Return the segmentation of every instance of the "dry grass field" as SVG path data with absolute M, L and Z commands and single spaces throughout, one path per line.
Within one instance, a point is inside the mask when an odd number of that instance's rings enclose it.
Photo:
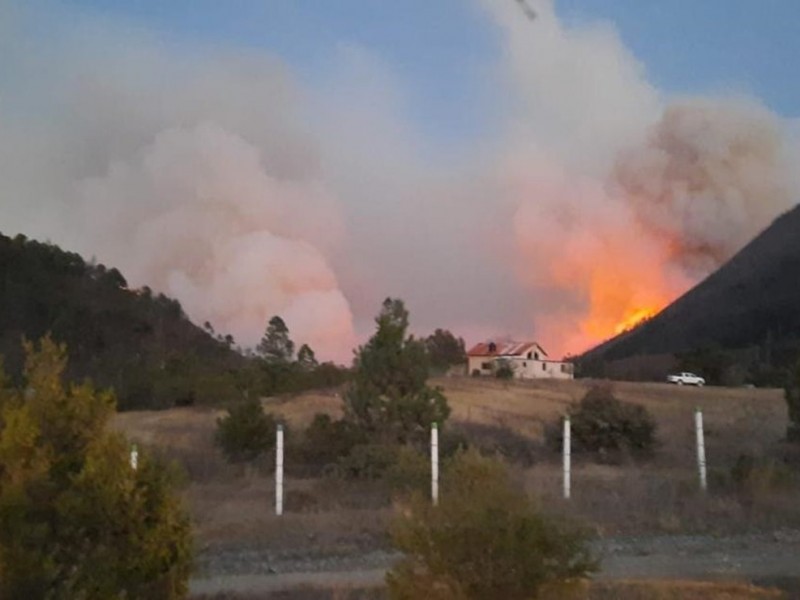
M 620 399 L 641 403 L 651 411 L 658 424 L 659 447 L 652 461 L 619 465 L 599 465 L 575 459 L 572 502 L 560 500 L 561 478 L 559 458 L 540 448 L 544 423 L 558 418 L 572 401 L 578 400 L 593 381 L 500 382 L 492 379 L 444 378 L 433 381 L 444 389 L 452 409 L 451 421 L 495 426 L 524 434 L 536 449 L 538 460 L 530 467 L 517 470 L 530 492 L 554 510 L 563 510 L 583 518 L 601 533 L 708 531 L 781 526 L 800 523 L 800 505 L 796 494 L 755 488 L 745 502 L 713 491 L 723 484 L 741 453 L 757 457 L 778 457 L 787 417 L 781 391 L 768 389 L 691 388 L 649 383 L 616 383 L 613 388 Z M 131 412 L 118 415 L 114 424 L 132 439 L 181 464 L 188 474 L 187 496 L 196 520 L 199 541 L 205 543 L 262 536 L 266 532 L 275 533 L 289 545 L 306 544 L 312 535 L 320 542 L 349 546 L 353 540 L 380 535 L 392 510 L 376 501 L 368 485 L 351 486 L 343 482 L 293 478 L 287 470 L 288 514 L 279 522 L 272 513 L 272 482 L 268 470 L 227 465 L 213 445 L 214 424 L 222 411 L 189 407 L 157 412 Z M 335 391 L 265 399 L 265 408 L 289 422 L 289 434 L 302 428 L 316 412 L 339 414 L 342 402 Z M 696 487 L 693 418 L 695 406 L 704 410 L 711 494 L 702 498 Z M 294 508 L 292 498 L 300 499 Z
M 599 465 L 576 456 L 573 465 L 573 497 L 568 503 L 562 499 L 560 457 L 544 449 L 543 425 L 555 420 L 595 382 L 589 381 L 502 382 L 490 379 L 444 378 L 432 382 L 443 388 L 452 409 L 451 422 L 470 432 L 469 425 L 487 426 L 496 432 L 512 431 L 533 449 L 533 464 L 514 466 L 514 474 L 546 510 L 576 517 L 602 537 L 625 535 L 695 534 L 720 535 L 800 527 L 800 491 L 796 485 L 778 485 L 770 466 L 743 489 L 731 490 L 731 471 L 742 453 L 779 464 L 786 451 L 781 442 L 788 418 L 781 390 L 712 387 L 690 388 L 648 383 L 614 383 L 614 392 L 620 399 L 640 403 L 652 413 L 658 425 L 658 449 L 651 461 Z M 194 520 L 199 550 L 247 545 L 266 546 L 273 557 L 306 560 L 380 552 L 387 544 L 386 530 L 393 513 L 393 504 L 379 484 L 346 481 L 327 477 L 303 478 L 287 467 L 286 512 L 280 519 L 274 515 L 274 491 L 268 462 L 246 468 L 227 464 L 212 443 L 217 419 L 223 411 L 190 407 L 158 412 L 133 412 L 116 415 L 115 426 L 132 440 L 180 464 L 188 475 L 184 492 Z M 318 411 L 339 415 L 342 402 L 336 391 L 264 399 L 264 407 L 288 422 L 288 436 L 296 435 Z M 633 584 L 613 592 L 598 583 L 585 598 L 772 598 L 771 593 L 745 588 L 664 587 L 660 592 L 643 592 Z M 709 473 L 709 494 L 698 490 L 695 460 L 693 413 L 697 406 L 704 411 Z M 381 597 L 368 595 L 286 595 L 290 598 Z

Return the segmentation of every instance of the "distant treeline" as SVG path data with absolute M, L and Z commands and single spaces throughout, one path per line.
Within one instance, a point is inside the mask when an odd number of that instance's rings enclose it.
M 155 409 L 194 404 L 223 405 L 240 399 L 338 386 L 349 379 L 352 370 L 330 363 L 318 363 L 312 348 L 304 344 L 296 351 L 287 326 L 278 315 L 269 321 L 261 341 L 254 350 L 237 348 L 231 335 L 217 334 L 209 322 L 201 328 L 190 322 L 178 301 L 152 291 L 147 287 L 132 290 L 118 269 L 88 262 L 76 253 L 64 251 L 54 244 L 37 242 L 21 235 L 11 238 L 0 234 L 0 355 L 10 376 L 19 381 L 24 364 L 21 339 L 35 340 L 48 335 L 67 346 L 69 361 L 66 377 L 75 382 L 89 377 L 98 387 L 114 389 L 120 410 Z M 466 360 L 463 340 L 439 328 L 423 341 L 431 369 L 439 373 Z
M 331 364 L 303 365 L 290 361 L 284 364 L 272 364 L 257 355 L 245 356 L 233 347 L 234 341 L 230 336 L 218 336 L 193 324 L 184 313 L 179 302 L 146 288 L 131 290 L 119 270 L 85 261 L 79 254 L 64 251 L 52 244 L 33 241 L 21 235 L 11 238 L 0 234 L 0 351 L 8 373 L 18 379 L 23 367 L 22 338 L 37 339 L 48 334 L 67 345 L 69 354 L 68 379 L 90 378 L 99 386 L 114 389 L 120 409 L 150 409 L 198 403 L 220 404 L 251 394 L 265 395 L 340 384 L 347 378 L 347 370 Z

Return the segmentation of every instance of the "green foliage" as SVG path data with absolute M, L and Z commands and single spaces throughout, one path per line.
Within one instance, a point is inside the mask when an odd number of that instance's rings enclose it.
M 401 300 L 386 298 L 376 320 L 377 330 L 367 343 L 358 350 L 354 363 L 353 381 L 344 395 L 345 418 L 372 435 L 400 442 L 417 441 L 424 439 L 432 422 L 443 424 L 449 414 L 449 407 L 440 389 L 428 387 L 426 383 L 428 376 L 428 358 L 424 343 L 406 335 L 408 324 L 408 312 Z
M 143 453 L 136 471 L 129 464 L 128 445 L 120 435 L 107 432 L 107 423 L 115 411 L 113 395 L 95 390 L 89 383 L 64 385 L 63 376 L 67 361 L 65 349 L 45 337 L 37 349 L 33 344 L 25 343 L 26 360 L 20 387 L 10 387 L 5 376 L 0 377 L 0 578 L 0 598 L 141 598 L 168 599 L 185 597 L 191 559 L 190 525 L 174 488 L 174 480 L 169 471 Z
M 798 484 L 798 474 L 788 466 L 773 459 L 744 454 L 739 456 L 730 473 L 731 482 L 739 492 L 751 496 L 766 492 L 795 488 Z
M 392 491 L 399 494 L 406 495 L 414 493 L 425 493 L 430 489 L 431 481 L 431 468 L 430 459 L 428 455 L 410 446 L 403 446 L 398 448 L 392 462 L 386 471 L 385 479 Z
M 787 427 L 787 440 L 794 442 L 800 442 L 800 358 L 798 360 L 789 376 L 789 380 L 785 388 L 785 398 L 787 403 L 788 411 L 789 423 Z
M 444 474 L 440 503 L 437 508 L 421 495 L 412 502 L 410 510 L 393 522 L 391 533 L 393 544 L 406 556 L 386 575 L 391 599 L 398 600 L 414 600 L 418 598 L 435 598 L 441 600 L 528 600 L 536 597 L 543 588 L 552 588 L 585 577 L 598 567 L 587 549 L 585 534 L 571 525 L 546 516 L 512 483 L 505 466 L 472 450 L 456 455 Z
M 495 374 L 496 378 L 504 380 L 509 380 L 513 379 L 514 375 L 514 370 L 511 362 L 507 359 L 497 359 L 496 363 Z
M 590 388 L 580 402 L 572 404 L 568 412 L 571 419 L 572 448 L 574 453 L 589 453 L 601 460 L 613 460 L 625 453 L 639 458 L 648 456 L 654 451 L 656 424 L 652 416 L 643 406 L 618 400 L 614 395 L 610 386 L 599 385 Z M 548 426 L 546 433 L 548 445 L 555 450 L 561 449 L 562 440 L 561 419 Z
M 130 290 L 119 271 L 85 261 L 77 254 L 63 251 L 55 245 L 39 243 L 18 235 L 13 239 L 0 235 L 0 353 L 6 357 L 6 367 L 13 378 L 21 378 L 25 360 L 18 341 L 22 335 L 34 340 L 48 334 L 70 347 L 70 359 L 65 371 L 66 380 L 77 382 L 88 376 L 100 387 L 114 389 L 120 410 L 147 408 L 166 408 L 190 400 L 222 403 L 236 396 L 235 384 L 215 386 L 221 397 L 204 398 L 205 378 L 230 381 L 245 362 L 244 358 L 188 320 L 178 302 L 148 289 Z
M 302 445 L 300 452 L 304 460 L 311 464 L 322 465 L 333 464 L 350 454 L 355 446 L 366 442 L 364 434 L 350 422 L 343 420 L 333 420 L 329 415 L 317 413 L 304 433 Z
M 677 371 L 686 371 L 695 373 L 704 377 L 708 385 L 742 385 L 744 377 L 740 374 L 737 379 L 737 370 L 741 371 L 742 367 L 738 365 L 735 354 L 722 348 L 718 345 L 707 345 L 688 352 L 677 354 L 676 358 L 678 362 Z
M 215 441 L 230 462 L 251 462 L 274 447 L 277 424 L 272 416 L 265 413 L 260 401 L 254 397 L 240 401 L 229 407 L 227 415 L 218 419 Z
M 294 354 L 294 343 L 289 336 L 289 330 L 282 318 L 276 315 L 271 318 L 264 334 L 256 349 L 258 353 L 269 363 L 276 364 L 286 364 L 292 361 Z
M 307 344 L 303 344 L 298 351 L 297 358 L 297 365 L 304 371 L 309 371 L 318 367 L 318 362 L 314 352 Z
M 349 454 L 340 458 L 337 464 L 339 474 L 347 479 L 366 480 L 376 480 L 384 478 L 390 469 L 396 462 L 400 446 L 386 443 L 364 443 L 353 447 Z
M 428 355 L 431 368 L 442 373 L 452 366 L 465 364 L 467 360 L 464 340 L 461 338 L 456 338 L 450 331 L 441 329 L 436 329 L 434 333 L 426 338 L 424 342 Z

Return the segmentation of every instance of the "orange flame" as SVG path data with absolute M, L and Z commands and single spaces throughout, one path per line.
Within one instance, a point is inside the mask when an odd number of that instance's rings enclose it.
M 624 318 L 616 325 L 614 332 L 617 335 L 630 330 L 657 314 L 662 307 L 651 306 L 637 309 L 628 312 Z

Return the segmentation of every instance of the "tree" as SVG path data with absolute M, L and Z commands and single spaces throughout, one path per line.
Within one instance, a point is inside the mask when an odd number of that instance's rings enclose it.
M 788 408 L 789 423 L 787 427 L 787 440 L 794 442 L 800 442 L 800 360 L 799 358 L 790 374 L 789 381 L 785 388 L 785 397 Z
M 215 441 L 230 462 L 252 462 L 261 455 L 271 450 L 275 442 L 276 421 L 272 416 L 265 413 L 260 401 L 256 398 L 250 398 L 239 402 L 230 407 L 226 416 L 218 419 Z
M 128 444 L 122 436 L 108 431 L 107 425 L 116 408 L 112 394 L 96 391 L 90 383 L 64 385 L 63 376 L 67 361 L 65 348 L 44 337 L 38 346 L 25 342 L 26 361 L 21 386 L 12 388 L 3 374 L 0 378 L 0 598 L 148 598 L 169 599 L 185 597 L 191 560 L 190 526 L 169 471 L 143 452 L 135 470 L 129 465 Z
M 297 362 L 301 369 L 307 371 L 311 371 L 318 367 L 318 362 L 313 351 L 307 344 L 303 344 L 298 351 L 297 358 Z
M 263 336 L 257 347 L 257 351 L 268 363 L 277 364 L 286 364 L 292 361 L 294 353 L 294 343 L 289 336 L 289 330 L 282 318 L 276 315 L 271 318 Z
M 466 451 L 457 455 L 444 473 L 439 506 L 434 506 L 422 495 L 417 495 L 409 509 L 394 521 L 391 528 L 392 542 L 405 556 L 386 576 L 392 600 L 413 600 L 419 598 L 432 598 L 438 600 L 526 600 L 537 597 L 542 588 L 563 585 L 584 577 L 598 568 L 587 547 L 584 533 L 569 524 L 544 515 L 526 496 L 524 492 L 512 485 L 508 472 L 504 465 L 475 451 Z
M 441 389 L 427 386 L 428 370 L 428 358 L 423 342 L 406 335 L 408 324 L 408 313 L 401 299 L 386 298 L 376 320 L 377 330 L 367 343 L 358 349 L 354 362 L 353 381 L 344 394 L 345 418 L 372 434 L 402 442 L 422 439 L 433 421 L 443 425 L 449 414 L 449 408 Z
M 443 371 L 454 365 L 460 365 L 466 363 L 466 353 L 464 340 L 461 338 L 456 338 L 450 331 L 441 329 L 436 329 L 434 333 L 425 339 L 425 345 L 430 361 L 431 367 L 436 370 Z

